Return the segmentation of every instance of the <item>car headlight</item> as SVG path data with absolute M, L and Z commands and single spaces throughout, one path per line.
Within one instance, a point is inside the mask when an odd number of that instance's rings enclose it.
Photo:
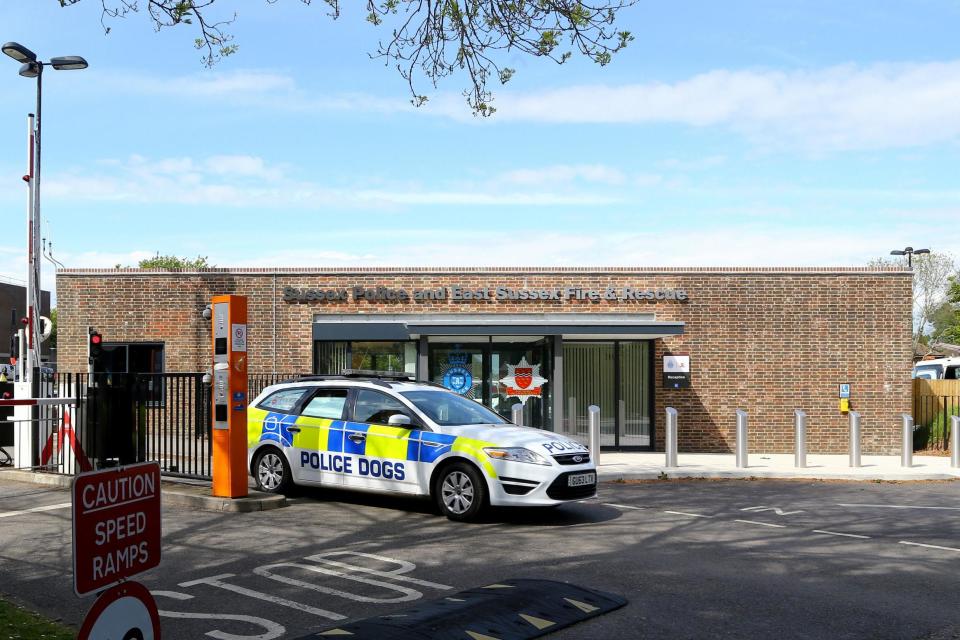
M 548 466 L 551 464 L 547 459 L 535 452 L 525 448 L 485 448 L 484 450 L 489 457 L 500 460 L 528 463 Z

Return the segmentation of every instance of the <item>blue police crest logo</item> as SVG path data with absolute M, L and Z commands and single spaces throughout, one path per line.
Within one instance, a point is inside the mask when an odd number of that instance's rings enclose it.
M 443 386 L 459 394 L 463 395 L 469 392 L 472 388 L 472 375 L 467 369 L 461 366 L 455 366 L 448 369 L 444 373 L 442 382 Z

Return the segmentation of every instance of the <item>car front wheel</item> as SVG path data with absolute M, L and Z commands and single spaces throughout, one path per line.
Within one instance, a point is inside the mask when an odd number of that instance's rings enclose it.
M 447 518 L 457 521 L 474 521 L 486 507 L 487 499 L 486 485 L 480 473 L 472 466 L 466 463 L 458 462 L 444 468 L 437 481 L 434 496 L 440 510 Z
M 281 452 L 272 448 L 262 450 L 257 454 L 254 465 L 254 473 L 256 484 L 261 491 L 280 494 L 285 493 L 292 487 L 292 480 L 290 468 L 285 458 Z

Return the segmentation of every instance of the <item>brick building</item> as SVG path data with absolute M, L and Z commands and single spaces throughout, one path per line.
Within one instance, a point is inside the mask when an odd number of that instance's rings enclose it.
M 600 405 L 604 446 L 662 450 L 664 408 L 671 405 L 680 411 L 680 451 L 732 451 L 734 444 L 736 407 L 750 411 L 750 446 L 753 451 L 790 452 L 793 446 L 793 408 L 804 408 L 809 416 L 808 447 L 811 452 L 844 452 L 847 446 L 847 419 L 838 409 L 838 384 L 851 384 L 851 407 L 863 415 L 865 453 L 898 452 L 898 415 L 910 411 L 912 296 L 910 271 L 857 268 L 644 269 L 616 268 L 442 268 L 262 269 L 162 272 L 133 269 L 61 270 L 57 274 L 59 370 L 85 371 L 86 327 L 95 326 L 105 337 L 108 354 L 102 367 L 116 372 L 199 372 L 210 368 L 210 326 L 200 315 L 214 294 L 248 295 L 250 373 L 338 373 L 344 368 L 404 371 L 439 383 L 508 415 L 513 404 L 522 401 L 525 424 L 573 434 L 585 433 L 589 404 Z M 665 375 L 666 356 L 689 356 L 688 388 L 682 371 Z M 668 364 L 683 364 L 683 358 L 671 357 Z

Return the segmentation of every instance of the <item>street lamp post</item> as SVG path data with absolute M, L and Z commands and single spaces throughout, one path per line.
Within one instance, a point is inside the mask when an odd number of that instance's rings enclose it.
M 36 113 L 28 115 L 28 173 L 24 178 L 28 185 L 28 270 L 26 303 L 27 307 L 26 325 L 27 339 L 26 361 L 24 369 L 24 382 L 39 380 L 38 371 L 40 364 L 40 334 L 41 294 L 40 271 L 41 266 L 40 229 L 41 120 L 42 100 L 42 75 L 45 66 L 50 66 L 57 70 L 84 70 L 88 65 L 85 59 L 79 56 L 52 57 L 47 63 L 39 60 L 34 52 L 15 42 L 7 42 L 0 49 L 3 53 L 21 64 L 19 75 L 37 80 L 36 103 Z
M 892 255 L 901 256 L 906 255 L 908 258 L 908 268 L 912 269 L 912 256 L 915 255 L 930 254 L 930 249 L 915 249 L 909 246 L 902 250 L 894 250 L 889 253 Z

